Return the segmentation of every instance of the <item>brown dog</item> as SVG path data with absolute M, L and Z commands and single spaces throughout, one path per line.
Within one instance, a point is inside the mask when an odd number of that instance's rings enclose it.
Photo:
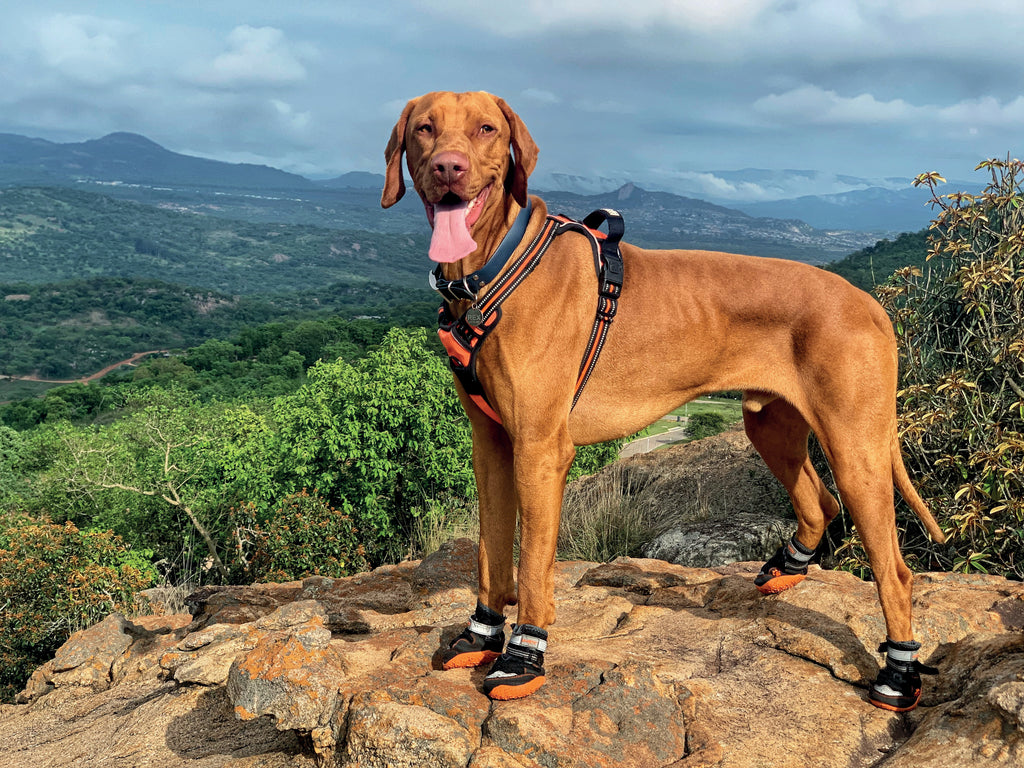
M 528 695 L 543 683 L 544 628 L 555 621 L 553 571 L 563 489 L 576 446 L 628 436 L 693 398 L 716 391 L 743 390 L 744 427 L 752 443 L 788 492 L 799 522 L 792 542 L 768 562 L 756 582 L 763 592 L 781 591 L 799 580 L 828 523 L 840 510 L 808 459 L 808 437 L 812 429 L 824 449 L 838 487 L 870 559 L 887 627 L 888 660 L 870 694 L 872 704 L 899 711 L 915 707 L 921 691 L 911 624 L 911 574 L 900 555 L 894 517 L 893 483 L 938 542 L 944 535 L 911 484 L 901 458 L 896 426 L 897 349 L 889 317 L 871 297 L 836 275 L 797 262 L 702 251 L 652 251 L 621 244 L 625 277 L 617 314 L 591 378 L 573 408 L 578 372 L 594 323 L 598 286 L 591 243 L 586 236 L 567 234 L 554 240 L 542 259 L 503 304 L 501 319 L 479 350 L 476 370 L 496 419 L 457 386 L 471 423 L 480 515 L 479 605 L 468 628 L 445 654 L 447 668 L 497 661 L 484 685 L 492 699 Z M 430 253 L 448 280 L 460 279 L 484 267 L 528 203 L 527 180 L 536 163 L 537 148 L 521 119 L 502 100 L 485 93 L 434 92 L 407 103 L 386 147 L 387 172 L 381 205 L 391 207 L 403 194 L 402 153 L 434 230 Z M 521 253 L 546 227 L 547 206 L 534 195 L 525 234 L 514 252 Z M 503 609 L 518 602 L 518 621 L 504 653 Z M 517 585 L 513 576 L 513 539 L 518 512 L 521 528 L 521 554 Z M 472 300 L 449 301 L 449 311 L 457 318 L 475 306 Z

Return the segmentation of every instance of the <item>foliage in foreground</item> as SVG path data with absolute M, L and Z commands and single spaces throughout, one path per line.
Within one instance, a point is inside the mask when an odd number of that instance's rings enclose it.
M 939 212 L 932 225 L 927 268 L 900 268 L 889 284 L 879 289 L 881 300 L 893 318 L 903 357 L 899 392 L 900 426 L 909 471 L 950 541 L 944 549 L 930 543 L 910 511 L 901 508 L 901 525 L 906 531 L 902 548 L 913 566 L 990 573 L 1024 579 L 1024 283 L 1024 162 L 1008 160 L 988 160 L 978 165 L 991 173 L 991 181 L 979 196 L 962 193 L 939 195 L 935 186 L 943 180 L 935 173 L 920 175 L 915 183 L 929 187 Z
M 152 586 L 157 575 L 146 552 L 129 550 L 120 539 L 109 532 L 82 531 L 69 522 L 62 525 L 7 519 L 0 525 L 0 701 L 7 699 L 21 687 L 33 668 L 51 657 L 56 649 L 75 631 L 99 621 L 112 611 L 130 612 L 136 591 Z

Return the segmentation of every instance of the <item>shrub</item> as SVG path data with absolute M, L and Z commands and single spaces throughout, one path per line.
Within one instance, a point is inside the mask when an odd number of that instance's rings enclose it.
M 925 567 L 997 573 L 1016 578 L 1024 577 L 1024 293 L 1024 198 L 1021 190 L 1024 162 L 1009 159 L 984 161 L 977 167 L 989 170 L 992 180 L 980 195 L 936 193 L 942 178 L 934 173 L 920 175 L 914 184 L 928 186 L 939 212 L 931 226 L 928 266 L 923 270 L 909 266 L 896 272 L 889 284 L 878 289 L 882 302 L 894 320 L 902 354 L 899 425 L 909 472 L 950 539 L 946 550 L 930 544 L 910 511 L 901 508 L 901 522 L 906 530 L 903 546 L 909 560 Z
M 338 578 L 368 569 L 365 551 L 351 517 L 331 506 L 323 498 L 305 491 L 284 498 L 278 508 L 264 520 L 258 520 L 254 507 L 246 506 L 232 513 L 236 534 L 237 565 L 243 569 L 248 580 L 263 581 L 291 581 L 310 575 L 319 575 Z
M 119 538 L 109 532 L 79 531 L 71 522 L 61 525 L 25 520 L 10 520 L 0 532 L 0 699 L 8 699 L 21 687 L 34 667 L 51 657 L 56 649 L 75 631 L 95 623 L 113 611 L 128 612 L 132 609 L 134 593 L 155 583 L 156 574 L 149 562 L 149 553 L 128 550 Z
M 697 440 L 716 435 L 725 430 L 729 423 L 727 418 L 722 414 L 715 412 L 704 412 L 702 413 L 696 413 L 689 417 L 687 428 L 687 436 L 692 440 Z

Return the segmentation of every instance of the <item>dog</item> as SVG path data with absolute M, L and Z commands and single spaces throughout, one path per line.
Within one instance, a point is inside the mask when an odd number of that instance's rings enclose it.
M 807 454 L 812 430 L 825 452 L 838 489 L 870 560 L 887 629 L 886 663 L 869 692 L 870 703 L 896 712 L 912 709 L 919 703 L 922 670 L 911 626 L 911 574 L 900 553 L 895 522 L 893 484 L 938 543 L 944 534 L 911 483 L 902 459 L 897 431 L 896 398 L 898 355 L 890 318 L 875 300 L 837 275 L 794 261 L 695 250 L 646 250 L 621 242 L 622 285 L 595 363 L 580 392 L 581 360 L 592 353 L 596 308 L 605 294 L 595 262 L 601 237 L 577 232 L 554 237 L 543 256 L 503 299 L 497 318 L 482 319 L 483 298 L 551 224 L 545 202 L 527 191 L 539 150 L 522 120 L 504 100 L 487 93 L 433 92 L 407 102 L 387 144 L 382 207 L 392 207 L 405 193 L 402 154 L 433 230 L 430 251 L 438 280 L 449 287 L 441 313 L 487 337 L 470 349 L 478 393 L 460 377 L 455 385 L 471 424 L 480 521 L 478 606 L 466 629 L 443 653 L 445 669 L 493 664 L 482 686 L 491 699 L 517 699 L 535 692 L 545 681 L 546 628 L 554 622 L 554 565 L 563 491 L 576 446 L 629 436 L 693 398 L 717 391 L 741 390 L 745 433 L 789 494 L 798 521 L 794 537 L 767 562 L 754 582 L 764 594 L 781 591 L 799 582 L 839 504 L 819 478 Z M 517 583 L 513 571 L 513 542 L 518 514 L 521 542 Z M 519 613 L 506 646 L 504 609 L 515 604 Z M 511 264 L 494 275 L 494 255 L 503 249 Z

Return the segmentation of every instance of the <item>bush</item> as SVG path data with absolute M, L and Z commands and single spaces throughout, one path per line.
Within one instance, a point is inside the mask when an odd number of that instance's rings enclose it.
M 8 521 L 0 533 L 0 700 L 8 699 L 21 688 L 33 668 L 51 657 L 56 649 L 75 631 L 95 623 L 113 611 L 131 612 L 135 593 L 152 585 L 156 579 L 156 572 L 149 563 L 149 553 L 129 551 L 120 539 L 109 532 L 80 531 L 72 523 L 58 525 L 24 520 Z
M 716 435 L 725 430 L 729 422 L 725 416 L 716 412 L 694 413 L 687 422 L 687 436 L 692 440 L 697 440 Z
M 337 578 L 347 576 L 367 569 L 368 565 L 358 532 L 349 516 L 334 508 L 317 495 L 303 491 L 285 498 L 277 509 L 264 520 L 258 520 L 254 507 L 248 506 L 233 512 L 237 545 L 237 565 L 243 569 L 247 581 L 291 581 L 310 575 L 319 575 Z
M 900 520 L 906 531 L 903 546 L 908 558 L 924 567 L 996 573 L 1015 578 L 1024 578 L 1024 297 L 1024 199 L 1021 188 L 1024 167 L 1020 160 L 987 160 L 977 167 L 989 170 L 992 180 L 981 194 L 937 194 L 938 174 L 922 174 L 914 184 L 928 186 L 939 212 L 931 227 L 927 268 L 907 267 L 896 272 L 890 283 L 877 291 L 894 321 L 902 355 L 899 425 L 909 472 L 946 533 L 950 544 L 945 550 L 931 544 L 909 510 L 901 509 Z

